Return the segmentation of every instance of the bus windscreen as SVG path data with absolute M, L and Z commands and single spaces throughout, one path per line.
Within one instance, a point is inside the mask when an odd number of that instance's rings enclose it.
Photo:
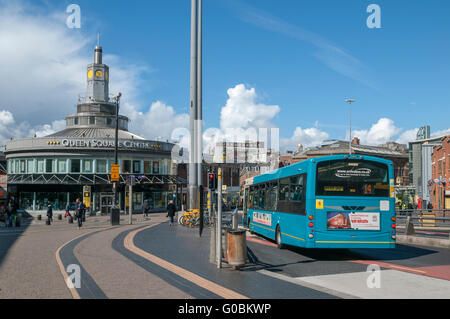
M 388 165 L 377 162 L 358 160 L 329 160 L 331 161 L 318 162 L 317 167 L 316 196 L 349 196 L 389 197 L 389 186 Z

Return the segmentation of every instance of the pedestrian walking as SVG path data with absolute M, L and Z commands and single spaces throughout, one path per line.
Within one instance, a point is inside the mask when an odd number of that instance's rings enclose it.
M 169 200 L 169 203 L 167 207 L 167 213 L 166 217 L 169 217 L 169 222 L 170 220 L 169 226 L 173 226 L 174 218 L 176 211 L 176 207 L 173 202 L 173 200 Z
M 10 202 L 6 210 L 6 216 L 5 223 L 6 227 L 12 227 L 12 223 L 13 215 L 14 208 L 11 202 Z
M 148 213 L 149 209 L 148 200 L 145 200 L 143 206 L 143 217 L 148 217 Z
M 65 216 L 65 218 L 71 216 L 70 211 L 70 202 L 67 202 L 65 210 L 66 211 Z
M 75 215 L 77 219 L 78 223 L 78 229 L 81 229 L 83 221 L 83 211 L 85 208 L 84 204 L 81 202 L 79 198 L 77 198 L 76 201 L 76 208 Z
M 51 204 L 49 204 L 47 210 L 47 225 L 50 225 L 52 222 L 53 213 L 53 209 Z

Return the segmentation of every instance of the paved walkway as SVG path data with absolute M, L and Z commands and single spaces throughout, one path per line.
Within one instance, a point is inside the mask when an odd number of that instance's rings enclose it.
M 133 216 L 133 225 L 128 225 L 128 216 L 121 216 L 121 226 L 111 226 L 108 217 L 88 217 L 82 230 L 78 230 L 76 224 L 69 224 L 64 219 L 48 226 L 41 222 L 34 222 L 18 229 L 0 229 L 0 298 L 79 298 L 94 299 L 117 298 L 137 299 L 156 298 L 160 299 L 225 298 L 239 299 L 248 298 L 309 298 L 384 298 L 404 296 L 415 298 L 418 293 L 417 285 L 427 293 L 422 297 L 443 298 L 450 290 L 448 276 L 450 255 L 446 249 L 431 249 L 400 245 L 395 251 L 371 250 L 368 256 L 366 250 L 331 250 L 277 249 L 273 243 L 257 236 L 248 235 L 248 247 L 250 263 L 239 271 L 233 270 L 225 264 L 221 270 L 209 262 L 210 229 L 206 227 L 201 238 L 198 234 L 198 230 L 178 225 L 169 228 L 165 214 L 152 214 L 150 219 L 143 219 L 140 214 Z M 378 264 L 382 269 L 383 279 L 395 284 L 391 287 L 385 284 L 381 290 L 367 289 L 367 264 Z M 81 273 L 81 287 L 69 289 L 66 283 L 70 275 L 67 271 L 69 265 L 79 265 Z

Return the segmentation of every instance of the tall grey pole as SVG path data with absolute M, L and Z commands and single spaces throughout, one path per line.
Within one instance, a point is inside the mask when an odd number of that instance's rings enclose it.
M 216 234 L 216 260 L 217 268 L 221 268 L 222 254 L 222 169 L 218 167 L 218 172 L 217 176 L 218 180 L 217 191 L 217 207 Z
M 191 54 L 190 77 L 190 139 L 189 162 L 189 208 L 192 209 L 196 208 L 197 190 L 197 181 L 196 140 L 196 136 L 197 98 L 197 0 L 191 0 Z
M 199 188 L 202 184 L 203 179 L 202 178 L 202 0 L 198 0 L 198 34 L 197 41 L 198 39 L 197 48 L 197 53 L 198 57 L 197 62 L 197 133 L 197 142 L 196 146 L 197 162 L 197 183 Z
M 120 92 L 113 96 L 116 103 L 115 125 L 115 135 L 114 162 L 117 166 L 118 162 L 118 131 L 119 115 L 119 111 L 120 99 L 122 94 Z M 114 207 L 117 207 L 118 203 L 117 194 L 117 190 L 119 182 L 114 182 L 113 184 L 114 198 Z
M 349 134 L 349 153 L 351 156 L 352 152 L 351 145 L 352 141 L 352 137 L 351 122 L 351 103 L 349 103 L 349 131 L 350 129 Z
M 349 105 L 349 130 L 350 128 L 349 136 L 349 153 L 351 156 L 352 152 L 351 146 L 352 144 L 352 138 L 351 121 L 351 103 L 353 103 L 356 101 L 353 99 L 347 99 L 346 101 Z
M 129 187 L 129 223 L 131 226 L 132 222 L 132 218 L 133 204 L 133 182 L 134 176 L 131 176 L 131 185 Z

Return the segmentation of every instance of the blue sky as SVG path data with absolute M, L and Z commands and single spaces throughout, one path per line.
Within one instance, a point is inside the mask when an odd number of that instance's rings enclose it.
M 389 118 L 396 129 L 390 139 L 396 139 L 402 133 L 429 123 L 433 132 L 449 129 L 450 71 L 450 22 L 448 18 L 450 2 L 443 0 L 420 1 L 392 0 L 301 1 L 287 0 L 204 0 L 203 66 L 204 94 L 203 100 L 205 127 L 220 127 L 220 112 L 228 100 L 227 90 L 241 84 L 254 89 L 257 95 L 257 102 L 266 105 L 278 105 L 280 110 L 269 122 L 280 128 L 280 137 L 290 138 L 298 127 L 305 129 L 313 127 L 328 134 L 329 138 L 345 138 L 348 122 L 348 108 L 344 101 L 348 96 L 357 100 L 352 109 L 352 125 L 354 130 L 367 131 L 382 118 Z M 161 101 L 173 107 L 176 114 L 187 113 L 189 100 L 190 1 L 173 0 L 159 1 L 108 1 L 104 0 L 64 1 L 34 1 L 29 14 L 65 13 L 66 7 L 73 2 L 81 5 L 82 29 L 68 31 L 90 41 L 80 49 L 83 56 L 91 56 L 97 32 L 101 32 L 101 43 L 105 53 L 119 57 L 124 64 L 145 67 L 145 71 L 136 73 L 134 87 L 134 102 L 138 110 L 145 113 L 151 103 Z M 377 3 L 381 9 L 381 29 L 369 29 L 366 25 L 367 5 Z M 56 114 L 49 121 L 59 120 L 62 114 Z M 21 121 L 26 120 L 33 124 L 31 119 L 17 117 Z M 85 76 L 83 68 L 78 76 Z M 114 82 L 114 68 L 110 79 Z

